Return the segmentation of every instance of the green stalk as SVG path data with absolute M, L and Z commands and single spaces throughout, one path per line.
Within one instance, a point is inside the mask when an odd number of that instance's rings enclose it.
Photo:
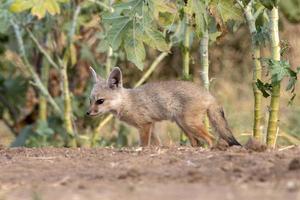
M 251 46 L 253 65 L 253 79 L 252 83 L 254 95 L 254 118 L 253 133 L 253 137 L 259 141 L 262 141 L 262 133 L 260 128 L 261 124 L 262 115 L 261 108 L 262 99 L 262 95 L 256 84 L 257 80 L 260 79 L 261 81 L 262 73 L 262 69 L 260 60 L 261 56 L 260 53 L 260 48 L 255 42 L 255 35 L 257 32 L 255 24 L 255 20 L 256 20 L 252 12 L 252 1 L 250 1 L 244 10 L 244 13 L 247 21 L 251 36 Z
M 272 83 L 272 90 L 270 108 L 269 114 L 269 118 L 267 132 L 267 145 L 274 148 L 276 144 L 276 137 L 278 129 L 279 112 L 280 100 L 280 82 L 276 82 L 278 83 Z M 280 44 L 278 26 L 279 15 L 278 14 L 278 9 L 279 8 L 275 7 L 270 11 L 268 11 L 270 22 L 270 29 L 271 39 L 270 44 L 271 42 L 272 59 L 279 61 L 280 61 Z
M 201 73 L 202 79 L 204 86 L 208 91 L 209 89 L 209 64 L 208 49 L 209 37 L 208 30 L 206 30 L 203 34 L 203 35 L 200 41 L 200 56 L 202 72 Z
M 66 131 L 69 136 L 68 143 L 67 145 L 71 147 L 75 147 L 77 146 L 74 129 L 73 128 L 73 116 L 72 105 L 72 101 L 69 88 L 69 84 L 67 70 L 67 66 L 69 58 L 71 54 L 70 50 L 73 42 L 73 38 L 77 24 L 78 15 L 79 15 L 81 8 L 78 4 L 74 13 L 72 21 L 72 25 L 68 35 L 68 46 L 63 58 L 63 62 L 59 65 L 61 65 L 61 69 L 60 71 L 62 80 L 64 107 L 64 124 Z
M 63 117 L 64 125 L 66 131 L 69 137 L 67 142 L 67 146 L 71 147 L 75 147 L 77 146 L 74 132 L 72 121 L 73 114 L 72 109 L 72 104 L 70 94 L 68 78 L 67 71 L 67 62 L 68 56 L 66 56 L 61 66 L 60 72 L 62 81 L 62 88 L 64 104 L 64 113 Z
M 205 30 L 202 37 L 200 41 L 200 58 L 202 71 L 201 74 L 202 79 L 205 89 L 207 89 L 209 92 L 209 60 L 208 51 L 209 37 L 208 30 Z M 204 122 L 205 127 L 208 132 L 210 129 L 209 121 L 207 116 L 206 115 Z
M 183 55 L 183 79 L 185 80 L 189 80 L 190 78 L 190 70 L 189 66 L 190 62 L 190 40 L 191 30 L 188 23 L 188 19 L 186 17 L 186 20 L 184 32 L 184 40 L 182 53 Z
M 47 121 L 47 100 L 44 95 L 40 95 L 39 98 L 39 119 L 43 121 Z M 46 88 L 48 87 L 49 73 L 49 64 L 44 62 L 44 63 L 41 69 L 41 79 L 43 84 Z
M 169 54 L 165 52 L 162 52 L 153 62 L 149 68 L 136 84 L 135 83 L 134 87 L 137 87 L 144 83 L 145 79 L 146 81 L 148 77 L 149 78 L 152 73 L 156 68 L 161 61 Z M 91 141 L 91 145 L 93 148 L 96 144 L 96 141 L 98 137 L 98 133 L 99 134 L 101 129 L 112 119 L 113 119 L 113 115 L 111 114 L 110 114 L 106 117 L 105 117 L 97 127 L 93 133 Z
M 16 23 L 11 18 L 10 22 L 14 30 L 17 39 L 18 47 L 19 45 L 20 54 L 22 59 L 25 64 L 26 68 L 31 76 L 34 82 L 33 85 L 37 87 L 41 93 L 43 95 L 44 95 L 47 100 L 53 108 L 56 113 L 61 114 L 62 112 L 60 108 L 54 100 L 52 96 L 50 94 L 48 90 L 43 84 L 37 73 L 35 72 L 34 68 L 30 63 L 27 58 L 24 46 L 24 44 L 20 31 L 19 25 Z
M 168 54 L 167 52 L 162 52 L 153 62 L 149 68 L 140 79 L 134 86 L 135 87 L 137 87 L 143 84 L 150 76 L 151 75 L 158 65 Z
M 182 76 L 183 80 L 189 80 L 191 79 L 190 72 L 190 41 L 191 29 L 189 26 L 189 21 L 187 16 L 185 17 L 184 32 L 184 38 L 182 51 L 183 65 L 183 72 Z M 188 140 L 185 134 L 181 131 L 180 134 L 180 143 L 182 144 L 186 144 L 187 140 Z
M 108 76 L 111 70 L 112 66 L 112 61 L 113 51 L 112 47 L 109 47 L 107 51 L 106 67 L 105 70 L 106 68 L 106 76 Z
M 48 61 L 54 68 L 59 69 L 59 66 L 55 63 L 51 57 L 38 41 L 36 37 L 34 35 L 30 30 L 29 28 L 26 28 L 26 30 L 28 33 L 30 37 L 36 45 L 40 51 L 46 58 Z

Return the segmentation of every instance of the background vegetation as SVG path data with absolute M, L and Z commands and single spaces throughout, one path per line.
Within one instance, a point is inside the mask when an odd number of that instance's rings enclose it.
M 174 79 L 182 79 L 200 82 L 216 96 L 224 106 L 235 134 L 239 139 L 244 141 L 252 135 L 263 142 L 268 142 L 268 146 L 299 144 L 300 133 L 300 111 L 296 83 L 300 60 L 298 56 L 300 52 L 298 35 L 300 31 L 298 23 L 300 19 L 300 0 L 277 1 L 273 0 L 189 0 L 185 1 L 151 0 L 112 1 L 90 0 L 74 1 L 64 0 L 2 0 L 0 7 L 0 143 L 6 146 L 104 146 L 109 145 L 120 146 L 137 144 L 136 130 L 114 119 L 109 115 L 94 119 L 85 116 L 89 102 L 89 95 L 92 85 L 88 69 L 91 64 L 104 78 L 113 66 L 120 66 L 123 71 L 125 86 L 135 87 L 147 81 Z M 180 130 L 171 123 L 160 123 L 155 129 L 159 133 L 164 144 L 186 143 L 185 138 L 180 137 Z

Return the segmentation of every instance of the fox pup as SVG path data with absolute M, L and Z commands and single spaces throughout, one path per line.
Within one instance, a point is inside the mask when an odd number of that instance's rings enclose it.
M 223 139 L 230 145 L 240 145 L 234 137 L 228 126 L 222 107 L 220 107 L 213 96 L 206 90 L 191 82 L 183 81 L 166 81 L 154 83 L 148 83 L 134 89 L 124 88 L 122 84 L 122 72 L 117 66 L 112 70 L 107 80 L 104 79 L 97 75 L 95 71 L 90 67 L 94 85 L 90 97 L 90 107 L 86 115 L 95 116 L 109 112 L 113 114 L 121 120 L 135 127 L 139 130 L 140 138 L 140 143 L 143 147 L 152 144 L 159 144 L 159 139 L 151 132 L 155 122 L 163 120 L 168 120 L 175 121 L 187 136 L 192 146 L 197 146 L 201 140 L 206 141 L 211 148 L 213 139 L 208 133 L 204 126 L 203 120 L 207 114 L 210 122 L 219 134 L 219 136 Z

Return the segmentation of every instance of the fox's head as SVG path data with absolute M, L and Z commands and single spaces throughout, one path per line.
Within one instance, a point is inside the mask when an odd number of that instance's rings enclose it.
M 103 114 L 112 111 L 118 111 L 120 107 L 123 88 L 122 83 L 122 73 L 120 69 L 121 68 L 116 67 L 112 70 L 107 80 L 104 79 L 98 75 L 96 73 L 92 67 L 89 68 L 91 72 L 94 85 L 93 86 L 90 97 L 90 105 L 89 109 L 86 114 L 90 116 L 95 116 Z

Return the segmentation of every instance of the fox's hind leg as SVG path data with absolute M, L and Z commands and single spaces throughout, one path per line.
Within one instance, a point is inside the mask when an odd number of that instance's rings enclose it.
M 196 147 L 199 146 L 198 140 L 196 139 L 187 127 L 186 125 L 181 122 L 181 120 L 176 120 L 177 125 L 179 126 L 186 135 L 188 138 L 192 147 Z
M 202 139 L 206 141 L 211 148 L 213 144 L 213 138 L 208 132 L 205 128 L 202 121 L 201 120 L 201 116 L 199 115 L 190 116 L 192 115 L 186 115 L 188 116 L 183 116 L 178 120 L 181 128 L 186 132 L 189 133 L 190 137 L 193 137 L 193 140 L 191 140 L 191 144 L 195 139 L 196 143 L 195 147 L 196 146 L 200 146 L 197 143 L 200 139 Z
M 209 147 L 212 147 L 213 145 L 213 140 L 214 138 L 210 135 L 206 129 L 203 124 L 200 124 L 195 127 L 195 132 L 197 135 L 197 132 L 200 137 L 201 137 L 208 143 Z

